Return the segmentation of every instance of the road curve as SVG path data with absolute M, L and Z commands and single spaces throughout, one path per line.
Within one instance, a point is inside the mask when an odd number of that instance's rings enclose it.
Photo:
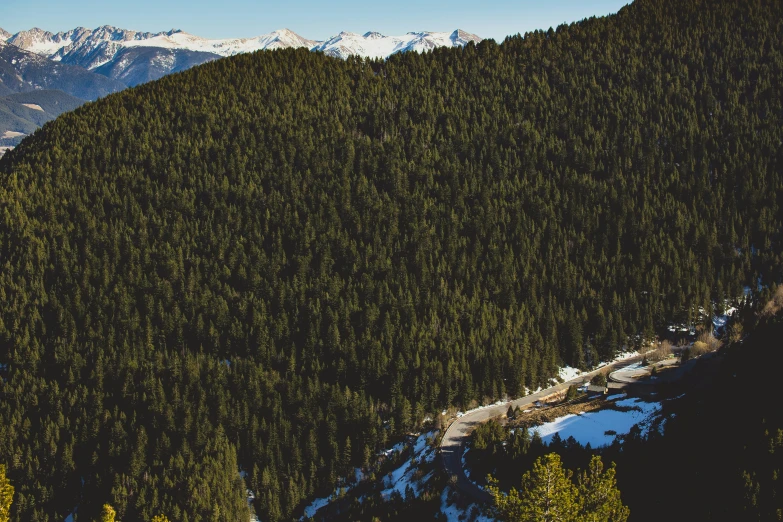
M 618 369 L 640 361 L 643 356 L 636 356 L 608 365 L 588 373 L 584 373 L 576 378 L 515 400 L 469 412 L 453 421 L 446 431 L 440 443 L 441 462 L 449 476 L 456 477 L 456 487 L 471 499 L 481 502 L 487 502 L 492 499 L 487 492 L 481 489 L 468 479 L 462 466 L 461 457 L 463 453 L 471 431 L 478 425 L 492 418 L 502 416 L 507 412 L 509 405 L 515 407 L 525 407 L 556 393 L 564 391 L 574 384 L 579 385 L 585 380 L 607 369 Z

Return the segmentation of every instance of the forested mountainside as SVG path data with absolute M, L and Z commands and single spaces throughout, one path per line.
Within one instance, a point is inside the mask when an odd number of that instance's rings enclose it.
M 103 503 L 111 502 L 122 520 L 147 520 L 161 512 L 173 520 L 246 520 L 246 487 L 255 494 L 254 508 L 263 521 L 295 518 L 309 494 L 331 490 L 338 476 L 369 462 L 388 439 L 415 427 L 430 412 L 539 387 L 563 364 L 588 365 L 672 321 L 700 321 L 699 309 L 740 294 L 748 282 L 781 280 L 781 106 L 783 5 L 773 0 L 640 0 L 612 16 L 479 45 L 394 56 L 384 62 L 334 59 L 304 50 L 264 52 L 221 60 L 99 100 L 49 123 L 0 160 L 0 376 L 0 456 L 16 489 L 11 520 L 93 520 Z

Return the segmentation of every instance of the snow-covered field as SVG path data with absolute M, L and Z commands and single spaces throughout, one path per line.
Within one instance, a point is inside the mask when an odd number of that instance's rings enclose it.
M 531 428 L 531 432 L 536 431 L 544 442 L 550 442 L 556 432 L 563 440 L 572 437 L 583 445 L 589 444 L 593 447 L 599 447 L 611 444 L 617 435 L 623 435 L 628 433 L 634 425 L 641 424 L 644 433 L 649 427 L 649 423 L 660 411 L 660 402 L 645 402 L 638 399 L 629 399 L 614 401 L 615 405 L 624 408 L 632 408 L 627 411 L 607 409 L 577 414 L 569 414 L 537 427 Z

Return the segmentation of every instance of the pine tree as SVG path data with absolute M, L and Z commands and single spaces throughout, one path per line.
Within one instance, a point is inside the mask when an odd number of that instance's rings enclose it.
M 499 491 L 496 482 L 491 482 L 488 488 L 494 499 L 496 507 L 502 519 L 517 522 L 568 522 L 578 520 L 579 506 L 579 493 L 571 480 L 571 472 L 563 469 L 560 457 L 555 453 L 550 453 L 536 460 L 532 469 L 523 476 L 521 493 L 514 489 L 507 495 Z
M 13 499 L 14 489 L 6 475 L 6 468 L 5 464 L 0 464 L 0 522 L 8 522 L 10 519 L 10 510 Z
M 623 505 L 616 484 L 614 464 L 604 472 L 602 460 L 599 456 L 594 456 L 589 465 L 589 469 L 578 474 L 578 488 L 580 496 L 580 511 L 579 520 L 587 522 L 624 522 L 629 518 L 630 510 Z
M 113 507 L 108 504 L 104 504 L 101 513 L 100 522 L 114 522 L 115 520 L 116 513 Z

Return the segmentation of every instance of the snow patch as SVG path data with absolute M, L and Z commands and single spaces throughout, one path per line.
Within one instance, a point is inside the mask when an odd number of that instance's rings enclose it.
M 577 368 L 575 368 L 568 366 L 559 368 L 559 376 L 562 381 L 566 382 L 574 379 L 582 374 L 583 372 Z
M 428 439 L 436 436 L 436 430 L 418 436 L 413 444 L 411 457 L 399 467 L 388 474 L 383 480 L 384 489 L 381 493 L 383 499 L 388 500 L 396 490 L 404 498 L 409 485 L 415 496 L 419 496 L 425 484 L 434 476 L 432 472 L 418 479 L 414 478 L 418 467 L 411 464 L 415 461 L 421 463 L 433 463 L 437 451 L 427 443 Z M 332 494 L 326 497 L 314 499 L 304 510 L 304 518 L 312 518 L 316 512 L 338 498 L 342 492 L 344 493 L 349 491 L 355 486 L 350 484 L 340 488 L 336 488 Z M 408 445 L 404 442 L 400 442 L 392 447 L 378 453 L 379 456 L 384 456 L 388 458 L 403 451 Z M 367 478 L 360 468 L 354 468 L 354 475 L 357 484 Z
M 565 415 L 552 421 L 530 429 L 531 433 L 536 431 L 544 442 L 550 442 L 556 432 L 564 440 L 573 436 L 580 444 L 585 445 L 589 443 L 592 447 L 599 447 L 606 446 L 612 443 L 617 435 L 623 435 L 628 433 L 635 424 L 644 424 L 643 433 L 649 420 L 660 412 L 660 402 L 646 402 L 633 398 L 615 401 L 616 406 L 633 408 L 627 411 L 620 411 L 612 409 L 605 409 L 591 412 Z
M 413 465 L 414 462 L 429 463 L 434 461 L 436 450 L 427 444 L 428 438 L 433 438 L 437 432 L 430 432 L 418 436 L 412 450 L 412 456 L 402 465 L 388 474 L 384 479 L 383 487 L 385 488 L 381 493 L 383 500 L 389 500 L 394 492 L 399 493 L 404 499 L 409 488 L 413 495 L 418 498 L 422 491 L 424 486 L 433 476 L 432 472 L 416 480 L 415 476 L 418 470 L 417 466 Z
M 496 406 L 507 404 L 510 401 L 499 400 L 492 404 L 484 405 L 462 412 L 461 411 L 456 413 L 457 419 L 462 417 L 473 412 Z
M 737 309 L 736 307 L 731 307 L 726 309 L 722 315 L 717 315 L 713 317 L 714 330 L 716 334 L 720 333 L 724 329 L 727 322 L 730 317 L 736 313 Z

